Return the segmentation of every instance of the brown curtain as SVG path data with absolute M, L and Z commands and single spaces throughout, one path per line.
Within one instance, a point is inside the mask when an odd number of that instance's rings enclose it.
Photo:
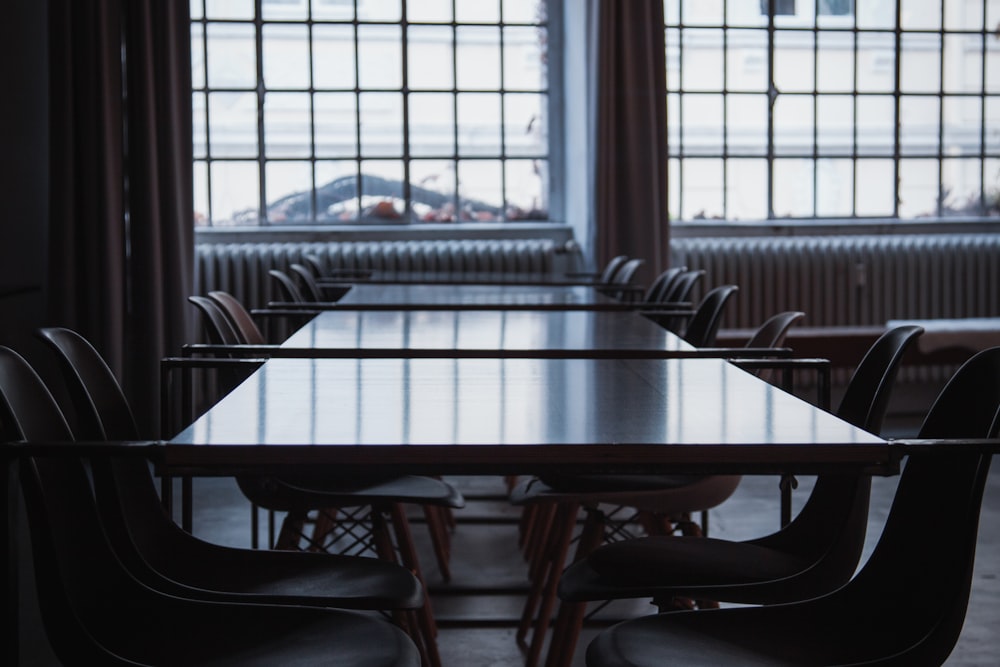
M 667 195 L 666 81 L 663 2 L 659 0 L 598 0 L 596 21 L 595 182 L 595 258 L 599 267 L 614 256 L 622 254 L 645 259 L 647 272 L 656 275 L 666 267 L 669 255 L 669 237 Z
M 186 301 L 192 285 L 193 247 L 189 3 L 154 0 L 50 0 L 51 149 L 52 193 L 48 294 L 48 323 L 73 328 L 92 341 L 122 380 L 144 434 L 156 435 L 159 358 L 176 352 L 187 338 Z

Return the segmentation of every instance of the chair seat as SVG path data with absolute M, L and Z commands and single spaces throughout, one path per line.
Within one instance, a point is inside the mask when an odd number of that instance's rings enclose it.
M 279 511 L 307 511 L 320 507 L 348 507 L 381 503 L 411 503 L 456 508 L 464 507 L 464 498 L 453 486 L 444 481 L 432 477 L 407 475 L 397 477 L 381 478 L 350 479 L 337 476 L 329 477 L 240 477 L 237 481 L 245 495 L 260 506 Z
M 676 514 L 699 511 L 720 504 L 734 492 L 741 478 L 735 475 L 583 475 L 571 476 L 546 477 L 547 481 L 555 481 L 559 486 L 552 486 L 536 478 L 521 483 L 512 490 L 509 500 L 515 505 L 526 505 L 538 502 L 579 502 L 591 505 L 601 503 L 632 507 L 639 510 Z
M 684 587 L 697 588 L 699 595 L 711 595 L 711 587 L 734 585 L 751 585 L 795 575 L 808 566 L 811 559 L 746 542 L 733 542 L 706 537 L 654 536 L 608 544 L 593 552 L 585 559 L 572 565 L 563 572 L 559 592 L 561 598 L 572 601 L 583 601 L 630 597 L 651 597 L 661 588 L 671 595 L 684 595 Z

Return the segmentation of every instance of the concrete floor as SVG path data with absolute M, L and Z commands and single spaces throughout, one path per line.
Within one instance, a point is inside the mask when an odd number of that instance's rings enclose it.
M 440 625 L 439 644 L 445 667 L 519 667 L 524 658 L 514 639 L 514 629 L 522 606 L 526 567 L 516 546 L 518 510 L 503 500 L 504 484 L 500 478 L 452 478 L 469 498 L 468 506 L 456 513 L 459 524 L 452 537 L 452 581 L 444 583 L 434 562 L 421 524 L 413 528 L 421 549 L 421 559 Z M 963 633 L 947 665 L 951 667 L 982 667 L 1000 664 L 1000 466 L 994 466 L 984 497 L 973 589 Z M 771 532 L 778 523 L 778 491 L 775 477 L 746 477 L 732 498 L 710 513 L 711 535 L 722 538 L 743 539 Z M 195 481 L 196 503 L 195 533 L 202 538 L 233 546 L 249 547 L 249 507 L 231 479 L 200 479 Z M 22 665 L 46 666 L 56 664 L 44 642 L 32 604 L 30 584 L 24 583 L 21 597 L 29 611 L 22 614 Z M 874 483 L 865 558 L 875 543 L 895 489 L 896 478 L 877 478 Z M 653 609 L 643 601 L 613 609 L 613 615 L 622 616 L 650 613 Z M 583 665 L 583 647 L 599 629 L 585 628 L 573 665 Z M 800 504 L 807 496 L 812 480 L 802 478 L 794 500 Z M 469 588 L 492 587 L 491 595 L 471 595 Z M 22 564 L 31 557 L 25 551 Z

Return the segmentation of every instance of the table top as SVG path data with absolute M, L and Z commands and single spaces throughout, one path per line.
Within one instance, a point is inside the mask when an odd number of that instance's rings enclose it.
M 889 444 L 719 359 L 273 359 L 165 446 L 161 465 L 169 473 L 227 474 L 301 467 L 451 474 L 531 473 L 549 470 L 603 472 L 624 471 L 803 472 L 837 469 L 895 473 L 895 464 Z
M 693 354 L 695 348 L 676 335 L 634 312 L 555 310 L 473 310 L 335 311 L 321 312 L 282 344 L 286 350 L 294 348 L 349 351 L 360 356 L 376 353 L 406 356 L 503 356 L 576 357 L 643 356 L 660 357 Z
M 359 284 L 354 285 L 337 303 L 338 309 L 394 310 L 467 309 L 490 310 L 500 309 L 517 310 L 634 310 L 636 305 L 622 302 L 602 294 L 592 287 L 580 286 L 414 284 Z

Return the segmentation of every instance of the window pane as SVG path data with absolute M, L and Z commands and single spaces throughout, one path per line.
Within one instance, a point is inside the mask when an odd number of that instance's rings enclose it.
M 319 89 L 354 89 L 355 85 L 354 27 L 349 26 L 317 24 L 313 28 L 313 75 L 315 87 Z
M 723 0 L 683 0 L 681 10 L 682 14 L 681 19 L 686 25 L 698 25 L 721 26 L 723 22 L 723 17 L 724 5 Z
M 996 48 L 990 48 L 986 54 L 986 76 L 985 80 L 987 93 L 1000 93 L 1000 49 Z
M 987 97 L 985 101 L 985 120 L 984 118 L 986 144 L 985 149 L 988 153 L 995 155 L 1000 154 L 1000 97 Z
M 905 30 L 937 30 L 941 28 L 941 0 L 924 0 L 917 6 L 911 1 L 898 0 L 901 4 L 901 27 Z
M 206 108 L 206 98 L 204 93 L 194 93 L 192 96 L 192 119 L 193 141 L 193 154 L 195 158 L 202 158 L 207 157 Z
M 383 224 L 403 223 L 406 209 L 403 193 L 403 164 L 397 161 L 372 161 L 361 162 L 361 210 L 357 218 L 361 221 Z
M 311 162 L 286 162 L 266 162 L 265 170 L 267 217 L 270 224 L 291 224 L 311 221 L 313 217 L 312 191 L 313 192 Z
M 939 147 L 938 133 L 939 129 L 939 105 L 938 98 L 929 96 L 903 96 L 900 102 L 900 149 L 902 154 L 917 155 L 930 155 L 937 154 Z
M 503 0 L 502 11 L 503 9 L 503 18 L 506 23 L 532 23 L 537 21 L 544 20 L 544 4 L 539 0 Z
M 409 22 L 450 23 L 453 17 L 452 10 L 452 4 L 451 0 L 422 0 L 419 2 L 409 2 L 407 5 L 407 14 Z
M 251 20 L 255 17 L 254 0 L 206 0 L 205 5 L 207 19 L 236 19 Z
M 504 89 L 509 90 L 522 90 L 533 91 L 542 90 L 547 87 L 546 49 L 547 39 L 547 31 L 541 28 L 507 27 L 504 31 L 504 58 L 503 65 Z
M 729 51 L 727 61 L 726 84 L 729 91 L 765 92 L 768 88 L 767 55 L 767 34 L 763 31 L 739 30 L 730 30 L 728 34 Z
M 936 92 L 940 90 L 941 44 L 940 35 L 910 34 L 903 34 L 902 41 L 900 87 L 903 92 Z
M 310 98 L 308 93 L 269 93 L 265 97 L 264 116 L 265 155 L 269 157 L 308 157 L 311 153 L 311 125 Z
M 682 162 L 683 196 L 681 215 L 683 219 L 721 219 L 723 212 L 722 206 L 724 181 L 723 174 L 723 161 L 718 159 L 687 159 Z
M 669 159 L 667 180 L 668 190 L 668 205 L 670 218 L 674 220 L 681 218 L 680 212 L 681 208 L 682 190 L 681 186 L 682 178 L 682 172 L 679 159 Z
M 208 86 L 215 88 L 255 88 L 257 75 L 256 54 L 254 42 L 255 30 L 253 25 L 227 24 L 209 24 L 207 28 L 208 52 L 207 56 L 208 66 Z
M 385 21 L 392 22 L 399 21 L 402 16 L 401 5 L 400 0 L 365 0 L 362 2 L 358 2 L 358 19 L 365 21 Z
M 813 144 L 813 136 L 814 113 L 812 96 L 802 95 L 783 95 L 778 97 L 774 109 L 774 142 L 776 152 L 780 154 L 794 154 L 799 155 L 812 152 Z
M 682 128 L 684 147 L 685 152 L 689 154 L 721 154 L 723 143 L 723 108 L 721 95 L 684 95 L 682 99 Z
M 357 155 L 357 96 L 353 93 L 318 93 L 314 95 L 315 130 L 315 147 L 316 155 L 322 157 L 353 157 Z
M 194 23 L 191 28 L 191 48 L 192 82 L 192 88 L 197 89 L 204 88 L 206 83 L 204 49 L 204 28 L 202 24 Z
M 677 155 L 681 150 L 680 132 L 681 124 L 680 119 L 681 111 L 680 95 L 676 94 L 668 94 L 666 106 L 667 108 L 667 146 L 669 155 Z
M 427 89 L 450 90 L 454 87 L 454 66 L 453 33 L 451 27 L 425 26 L 411 26 L 408 30 L 408 86 L 412 89 Z
M 721 30 L 695 30 L 691 29 L 684 32 L 681 58 L 683 63 L 682 87 L 687 91 L 721 91 L 724 86 L 724 65 Z
M 979 153 L 981 145 L 982 112 L 981 101 L 978 97 L 948 97 L 944 99 L 943 138 L 942 153 L 946 155 L 974 155 Z
M 454 162 L 450 160 L 412 160 L 410 164 L 410 181 L 413 212 L 416 220 L 424 222 L 454 222 L 456 217 L 454 200 L 456 175 Z
M 410 154 L 417 156 L 451 156 L 455 153 L 454 130 L 454 96 L 450 94 L 412 94 L 409 98 L 409 110 Z
M 738 159 L 731 159 L 727 161 L 726 177 L 727 219 L 744 221 L 763 220 L 767 218 L 767 182 L 768 168 L 766 160 Z
M 895 3 L 888 0 L 865 0 L 858 3 L 856 14 L 858 28 L 871 29 L 893 29 L 896 23 L 895 12 Z
M 500 130 L 501 126 L 500 105 L 500 96 L 496 94 L 481 94 L 467 93 L 458 95 L 458 151 L 460 155 L 469 156 L 500 155 Z
M 834 96 L 820 96 L 817 101 L 817 133 L 818 149 L 821 153 L 845 155 L 850 154 L 853 148 L 853 132 L 855 124 L 854 113 L 854 98 L 848 95 Z
M 193 168 L 193 188 L 194 222 L 196 226 L 207 226 L 209 222 L 208 174 L 208 166 L 206 161 L 194 161 Z
M 256 96 L 251 93 L 210 93 L 209 98 L 209 139 L 213 157 L 252 157 L 258 155 L 257 130 L 257 107 Z
M 857 160 L 857 171 L 855 180 L 857 189 L 857 214 L 861 216 L 882 217 L 894 215 L 895 183 L 895 173 L 893 161 L 888 159 L 875 159 L 865 160 Z
M 402 85 L 401 27 L 396 26 L 362 25 L 357 28 L 359 45 L 358 50 L 359 85 L 363 89 L 399 89 Z
M 782 92 L 808 92 L 814 90 L 814 39 L 812 34 L 799 31 L 777 31 L 775 35 L 774 80 L 777 89 Z
M 203 0 L 190 0 L 189 6 L 190 16 L 191 20 L 197 20 L 203 18 Z
M 354 4 L 353 0 L 312 0 L 312 16 L 314 20 L 327 20 L 348 21 L 354 19 Z
M 983 85 L 982 77 L 983 73 L 982 62 L 982 37 L 978 35 L 945 35 L 944 40 L 944 91 L 949 92 L 965 92 L 978 93 L 982 91 Z
M 857 97 L 857 121 L 858 153 L 868 155 L 890 155 L 894 152 L 895 114 L 895 99 L 891 96 L 871 95 Z
M 848 92 L 854 90 L 854 34 L 846 32 L 825 32 L 818 35 L 817 89 L 826 92 Z
M 944 159 L 942 163 L 942 216 L 978 216 L 982 214 L 982 206 L 983 202 L 981 189 L 982 165 L 978 159 Z
M 259 170 L 256 162 L 217 162 L 212 163 L 210 171 L 211 177 L 211 207 L 213 218 L 212 223 L 215 226 L 236 225 L 240 224 L 251 225 L 259 225 Z
M 264 25 L 263 30 L 263 73 L 265 86 L 269 88 L 288 88 L 307 89 L 310 85 L 310 66 L 308 32 L 306 26 Z
M 486 222 L 500 220 L 502 213 L 503 196 L 501 191 L 502 175 L 501 162 L 491 160 L 467 160 L 458 162 L 460 208 L 459 215 L 460 221 Z
M 813 185 L 814 181 L 814 162 L 809 159 L 776 159 L 774 163 L 774 176 L 773 181 L 774 213 L 776 217 L 811 217 L 814 213 Z
M 904 159 L 899 162 L 899 214 L 901 218 L 912 218 L 932 216 L 938 215 L 938 194 L 939 190 L 938 173 L 938 163 L 934 160 Z
M 499 11 L 500 9 L 500 4 L 499 0 L 456 0 L 455 5 L 456 21 L 460 23 L 498 23 L 500 19 Z
M 996 159 L 988 159 L 984 161 L 983 169 L 984 179 L 984 195 L 986 211 L 986 215 L 995 216 L 1000 215 L 1000 160 Z
M 548 191 L 548 166 L 545 160 L 510 160 L 505 163 L 506 169 L 506 179 L 505 186 L 506 198 L 504 215 L 507 221 L 544 220 L 548 217 L 546 195 Z
M 537 156 L 545 154 L 548 143 L 547 127 L 544 113 L 546 100 L 545 96 L 529 94 L 507 94 L 504 100 L 505 154 L 515 156 Z
M 858 90 L 865 92 L 892 92 L 895 88 L 895 39 L 893 33 L 860 33 L 858 37 L 858 59 L 857 68 Z
M 767 95 L 729 95 L 727 107 L 726 136 L 728 149 L 731 154 L 761 156 L 767 153 L 768 101 Z
M 820 159 L 817 164 L 817 173 L 816 212 L 818 216 L 829 217 L 850 217 L 853 212 L 854 188 L 854 172 L 852 160 L 843 159 Z
M 402 95 L 397 93 L 361 93 L 359 97 L 360 149 L 362 155 L 377 156 L 401 156 L 403 152 L 403 139 L 402 132 L 403 122 Z
M 500 67 L 499 28 L 473 26 L 471 27 L 457 27 L 456 32 L 456 60 L 457 66 L 456 81 L 458 90 L 495 90 L 500 88 Z
M 308 10 L 307 2 L 300 0 L 263 0 L 261 4 L 261 15 L 264 20 L 304 20 L 308 17 L 307 8 Z
M 321 222 L 347 222 L 354 219 L 358 210 L 357 201 L 357 164 L 353 161 L 318 161 L 315 168 L 315 177 L 317 185 L 317 220 Z

